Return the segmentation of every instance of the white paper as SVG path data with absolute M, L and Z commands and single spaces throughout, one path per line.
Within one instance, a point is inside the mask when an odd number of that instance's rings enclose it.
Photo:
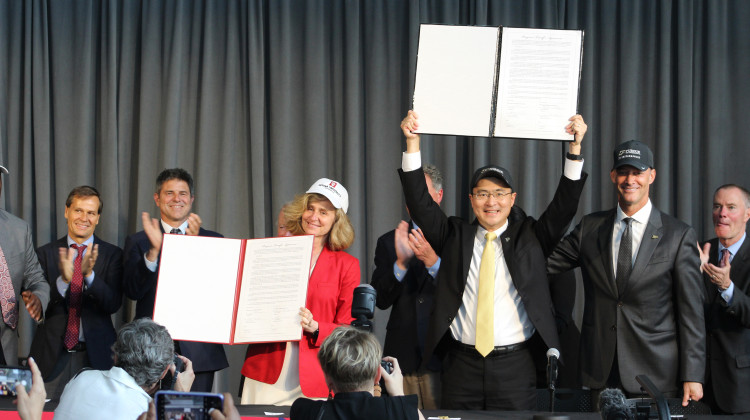
M 234 301 L 239 264 L 238 264 L 242 240 L 237 239 L 165 234 L 159 264 L 159 275 L 153 321 L 165 326 L 169 331 L 173 339 L 181 340 L 226 343 L 230 341 L 232 324 Z
M 516 28 L 504 27 L 502 32 L 495 132 L 497 137 L 573 140 L 573 136 L 566 133 L 564 129 L 570 117 L 576 114 L 580 68 L 582 32 L 573 30 L 555 30 Z
M 246 244 L 242 286 L 238 303 L 235 335 L 234 339 L 235 343 L 250 342 L 292 341 L 300 339 L 302 334 L 300 323 L 299 308 L 305 306 L 313 242 L 312 235 L 248 240 Z
M 420 30 L 413 108 L 419 115 L 419 132 L 423 133 L 480 136 L 487 137 L 490 132 L 490 123 L 498 38 L 498 27 L 479 27 L 432 25 L 422 24 Z

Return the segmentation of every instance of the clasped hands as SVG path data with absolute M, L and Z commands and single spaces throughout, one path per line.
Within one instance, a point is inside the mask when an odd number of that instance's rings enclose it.
M 424 236 L 423 232 L 419 228 L 413 229 L 409 233 L 409 225 L 406 221 L 401 221 L 395 231 L 395 247 L 397 258 L 396 264 L 403 270 L 406 270 L 409 262 L 414 256 L 421 261 L 428 268 L 433 266 L 438 261 L 438 257 L 434 250 Z
M 728 289 L 732 282 L 730 276 L 731 265 L 729 261 L 729 252 L 725 253 L 723 260 L 720 267 L 713 264 L 709 263 L 709 255 L 711 246 L 710 243 L 706 243 L 702 248 L 698 245 L 701 263 L 701 271 L 707 274 L 711 282 L 717 286 L 722 291 Z

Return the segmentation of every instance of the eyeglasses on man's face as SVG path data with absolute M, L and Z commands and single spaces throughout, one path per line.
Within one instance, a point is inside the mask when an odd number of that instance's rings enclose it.
M 513 193 L 512 191 L 505 191 L 497 190 L 493 192 L 488 191 L 484 190 L 480 190 L 473 194 L 474 198 L 479 201 L 483 201 L 487 200 L 490 196 L 494 197 L 496 200 L 500 200 L 505 197 Z

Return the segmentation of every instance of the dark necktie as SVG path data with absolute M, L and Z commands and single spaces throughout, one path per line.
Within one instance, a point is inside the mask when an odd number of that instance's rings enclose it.
M 12 329 L 16 328 L 18 320 L 17 302 L 15 292 L 12 283 L 9 270 L 4 253 L 0 247 L 0 305 L 2 309 L 2 313 L 3 321 Z
M 618 294 L 622 294 L 624 290 L 632 270 L 632 241 L 631 226 L 632 218 L 626 218 L 622 220 L 625 224 L 625 228 L 621 237 L 617 261 L 616 282 L 618 290 Z
M 82 263 L 82 259 L 84 251 L 87 247 L 86 245 L 79 245 L 73 244 L 70 246 L 77 250 L 77 254 L 74 263 L 74 268 L 69 291 L 69 309 L 67 326 L 64 341 L 65 346 L 69 350 L 76 346 L 79 340 L 79 336 L 80 316 L 83 286 Z
M 172 234 L 182 234 L 182 231 L 178 228 L 172 228 L 170 232 Z
M 725 266 L 724 261 L 726 254 L 730 253 L 728 252 L 730 251 L 726 248 L 721 250 L 718 265 L 719 267 L 723 267 Z

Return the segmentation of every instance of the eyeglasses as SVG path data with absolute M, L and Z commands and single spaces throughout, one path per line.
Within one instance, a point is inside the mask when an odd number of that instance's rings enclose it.
M 484 191 L 480 191 L 473 195 L 477 201 L 485 201 L 491 196 L 498 200 L 513 193 L 512 191 L 505 192 L 499 191 L 492 192 Z

